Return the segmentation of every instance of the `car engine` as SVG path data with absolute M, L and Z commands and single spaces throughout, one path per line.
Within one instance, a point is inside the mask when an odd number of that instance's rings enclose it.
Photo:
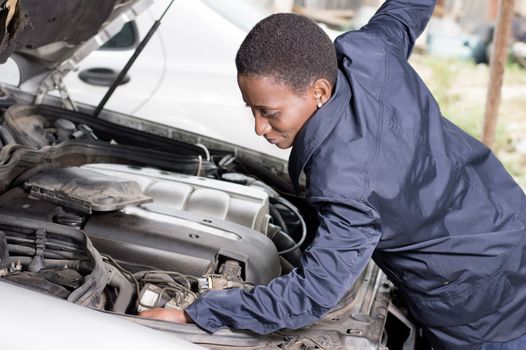
M 121 281 L 119 287 L 129 289 L 130 299 L 135 293 L 135 287 L 125 279 L 132 276 L 140 283 L 139 312 L 146 307 L 170 306 L 183 308 L 188 305 L 200 294 L 210 289 L 239 287 L 248 288 L 256 284 L 265 284 L 282 273 L 275 244 L 265 235 L 269 229 L 268 195 L 262 190 L 216 180 L 122 165 L 98 164 L 89 166 L 54 169 L 31 177 L 25 183 L 0 195 L 0 210 L 4 215 L 31 220 L 41 227 L 48 223 L 85 233 L 104 261 Z M 82 266 L 87 268 L 89 251 L 78 246 L 67 247 L 51 240 L 49 231 L 40 229 L 22 236 L 5 227 L 3 240 L 10 254 L 11 266 L 3 272 L 4 278 L 33 285 L 53 272 L 53 278 L 44 284 L 55 284 L 45 291 L 57 291 L 57 296 L 66 296 L 64 288 L 79 287 L 56 278 L 55 274 L 75 275 L 78 283 L 82 278 Z M 135 299 L 126 301 L 126 307 L 114 311 L 124 312 Z M 49 270 L 49 265 L 58 266 L 58 270 Z M 50 260 L 60 256 L 61 263 Z M 27 262 L 27 271 L 20 271 Z
M 0 131 L 0 280 L 12 283 L 77 304 L 113 314 L 153 328 L 171 331 L 179 325 L 168 325 L 137 317 L 137 312 L 158 307 L 184 309 L 210 289 L 244 288 L 248 291 L 298 267 L 302 251 L 309 243 L 309 233 L 316 229 L 315 216 L 300 199 L 290 194 L 279 178 L 265 169 L 223 150 L 185 143 L 120 126 L 100 119 L 92 120 L 82 114 L 53 107 L 14 104 L 5 110 Z M 212 348 L 237 347 L 251 349 L 313 349 L 317 348 L 386 349 L 387 340 L 385 326 L 388 314 L 396 313 L 405 325 L 409 324 L 390 302 L 392 286 L 372 262 L 337 307 L 321 321 L 303 330 L 290 330 L 264 337 L 233 330 L 223 330 L 212 336 L 194 328 L 192 331 L 177 329 L 186 339 Z

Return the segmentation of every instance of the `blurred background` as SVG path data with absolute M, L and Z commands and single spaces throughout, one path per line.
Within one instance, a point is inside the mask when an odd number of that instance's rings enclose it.
M 240 44 L 254 24 L 273 12 L 296 12 L 312 18 L 333 38 L 347 30 L 358 29 L 366 23 L 383 1 L 373 0 L 194 0 L 178 2 L 171 8 L 160 27 L 108 103 L 107 108 L 253 149 L 283 159 L 288 159 L 289 151 L 280 150 L 254 135 L 253 118 L 243 102 L 237 86 L 234 59 Z M 494 141 L 491 147 L 520 185 L 526 189 L 526 0 L 439 0 L 428 27 L 417 43 L 410 61 L 434 94 L 445 116 L 480 141 L 487 109 L 488 89 L 495 82 L 490 77 L 490 61 L 495 47 L 494 40 L 499 7 L 503 1 L 514 4 L 510 18 L 511 34 L 505 49 L 505 68 L 496 128 Z M 121 32 L 99 49 L 88 56 L 73 73 L 64 78 L 68 90 L 74 100 L 97 105 L 117 75 L 154 22 L 165 9 L 170 0 L 156 0 L 151 9 L 125 25 Z M 0 67 L 0 79 L 17 86 L 19 78 L 17 71 L 9 62 Z
M 499 0 L 438 0 L 436 9 L 426 31 L 419 39 L 410 61 L 434 94 L 445 116 L 476 138 L 481 140 L 486 104 L 487 92 L 490 81 L 490 59 L 494 45 L 493 41 L 499 6 Z M 497 127 L 493 149 L 522 187 L 526 190 L 526 0 L 515 0 L 510 37 Z M 291 11 L 304 14 L 338 31 L 361 28 L 384 1 L 371 0 L 261 0 L 260 4 L 273 11 Z

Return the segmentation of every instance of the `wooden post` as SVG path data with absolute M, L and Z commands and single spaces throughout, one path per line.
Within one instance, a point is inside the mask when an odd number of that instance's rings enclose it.
M 505 67 L 507 61 L 508 43 L 511 31 L 511 25 L 514 9 L 514 0 L 500 0 L 500 5 L 498 10 L 497 21 L 493 41 L 493 53 L 491 57 L 490 73 L 490 77 L 486 103 L 486 109 L 484 119 L 484 125 L 482 138 L 482 142 L 491 149 L 494 141 L 498 112 L 501 100 L 501 91 Z
M 491 21 L 495 21 L 497 18 L 498 12 L 498 8 L 499 0 L 490 0 L 489 4 L 488 15 L 488 19 Z

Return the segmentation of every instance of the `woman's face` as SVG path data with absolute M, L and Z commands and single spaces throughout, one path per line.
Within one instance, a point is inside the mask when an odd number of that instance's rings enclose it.
M 300 95 L 289 87 L 271 77 L 251 75 L 238 75 L 238 84 L 247 107 L 250 107 L 255 120 L 255 131 L 257 135 L 262 136 L 269 142 L 282 149 L 291 147 L 298 133 L 305 123 L 316 112 L 318 103 L 323 103 L 328 99 L 317 87 L 318 81 L 309 86 L 304 94 Z

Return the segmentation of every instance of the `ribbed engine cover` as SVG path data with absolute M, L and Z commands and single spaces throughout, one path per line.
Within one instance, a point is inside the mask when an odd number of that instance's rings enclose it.
M 154 211 L 158 208 L 162 208 L 165 213 L 173 210 L 174 212 L 183 211 L 196 214 L 206 218 L 217 219 L 239 224 L 266 234 L 269 220 L 268 195 L 262 190 L 223 181 L 162 171 L 155 169 L 113 164 L 92 164 L 82 166 L 82 168 L 108 175 L 124 180 L 136 181 L 145 195 L 153 198 L 154 205 L 148 205 L 149 211 Z
M 83 223 L 80 227 L 91 239 L 96 249 L 122 262 L 133 271 L 150 267 L 198 276 L 216 271 L 222 260 L 233 259 L 242 263 L 244 280 L 256 284 L 266 284 L 281 273 L 278 253 L 273 243 L 264 233 L 268 223 L 268 196 L 263 191 L 231 183 L 141 168 L 112 165 L 92 165 L 79 168 L 112 176 L 116 181 L 123 180 L 137 182 L 143 193 L 152 198 L 154 202 L 138 205 L 128 205 L 119 210 L 101 212 L 94 209 L 91 216 L 66 206 L 57 209 L 61 204 L 43 199 L 31 199 L 21 185 L 0 196 L 0 209 L 5 215 L 61 223 L 56 217 L 67 215 L 77 216 L 79 220 L 65 220 L 63 224 L 68 225 L 73 221 Z M 88 181 L 82 189 L 90 191 L 89 176 L 82 181 Z

